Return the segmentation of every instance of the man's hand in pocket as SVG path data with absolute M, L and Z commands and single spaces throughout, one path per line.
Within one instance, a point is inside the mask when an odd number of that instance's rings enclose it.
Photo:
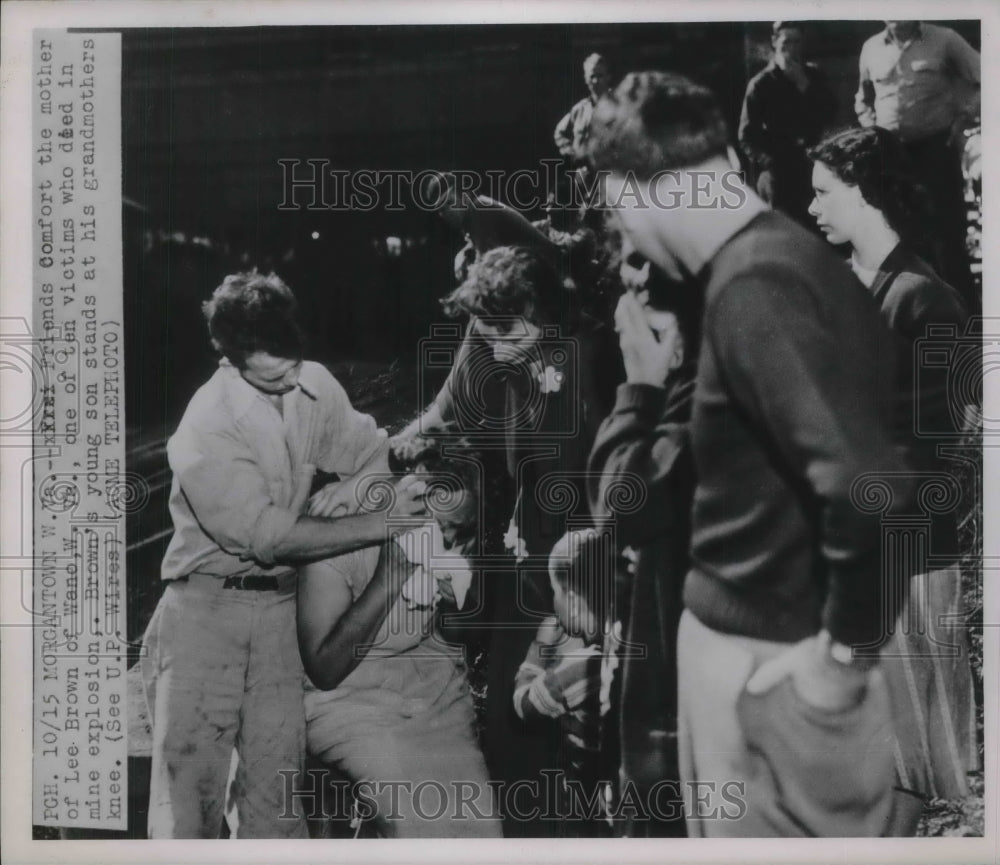
M 813 636 L 793 645 L 786 651 L 761 665 L 748 680 L 746 690 L 751 694 L 763 694 L 790 676 L 795 691 L 803 701 L 819 709 L 830 711 L 838 711 L 856 706 L 863 700 L 867 689 L 869 670 L 836 661 L 830 654 L 830 639 L 825 634 Z

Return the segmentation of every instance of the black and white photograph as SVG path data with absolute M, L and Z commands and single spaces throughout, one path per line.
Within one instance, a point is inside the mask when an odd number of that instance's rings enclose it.
M 990 357 L 998 325 L 982 187 L 996 112 L 987 37 L 1000 21 L 986 3 L 648 4 L 359 4 L 205 3 L 11 3 L 3 8 L 1 447 L 3 459 L 3 827 L 17 861 L 191 861 L 357 859 L 608 861 L 996 861 L 997 608 L 990 583 Z M 281 841 L 282 846 L 152 846 L 150 842 Z

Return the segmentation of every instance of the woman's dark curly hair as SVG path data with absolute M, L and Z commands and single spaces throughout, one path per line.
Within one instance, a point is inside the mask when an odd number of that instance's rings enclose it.
M 573 296 L 576 292 L 559 275 L 551 264 L 531 249 L 523 247 L 502 246 L 488 251 L 471 266 L 464 282 L 441 301 L 446 314 L 455 318 L 463 314 L 488 319 L 507 319 L 524 318 L 536 324 L 564 323 L 572 318 L 576 303 Z
M 425 499 L 438 502 L 437 514 L 444 513 L 440 505 L 445 499 L 437 497 L 443 494 L 465 490 L 476 499 L 480 518 L 487 506 L 486 498 L 497 495 L 495 479 L 491 480 L 485 468 L 483 454 L 472 446 L 468 440 L 454 435 L 446 427 L 423 434 L 416 433 L 397 436 L 391 439 L 388 456 L 389 467 L 394 474 L 405 475 L 421 469 L 428 474 Z M 483 547 L 482 533 L 489 527 L 480 525 L 476 524 L 467 525 L 466 553 L 473 553 Z
M 404 475 L 421 468 L 430 474 L 439 475 L 451 475 L 456 476 L 463 488 L 478 494 L 480 482 L 479 455 L 465 439 L 444 439 L 442 430 L 442 436 L 413 434 L 396 436 L 390 440 L 388 458 L 390 470 L 396 475 Z
M 832 135 L 808 151 L 810 158 L 824 165 L 845 184 L 858 187 L 865 201 L 882 213 L 890 227 L 904 240 L 910 243 L 921 243 L 929 227 L 930 202 L 928 194 L 917 178 L 909 158 L 900 140 L 888 130 L 875 126 L 864 128 L 854 128 Z

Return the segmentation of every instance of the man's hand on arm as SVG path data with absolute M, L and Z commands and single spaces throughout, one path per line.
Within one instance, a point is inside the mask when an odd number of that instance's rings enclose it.
M 308 501 L 305 513 L 310 516 L 333 518 L 355 514 L 361 509 L 356 490 L 356 482 L 352 479 L 347 480 L 331 482 L 315 493 Z
M 295 564 L 333 556 L 382 542 L 387 539 L 392 519 L 424 515 L 426 511 L 423 499 L 425 484 L 415 476 L 409 475 L 393 484 L 391 495 L 386 491 L 385 501 L 370 495 L 372 505 L 382 504 L 387 506 L 373 512 L 366 512 L 335 518 L 304 515 L 297 520 L 285 537 L 274 545 L 273 561 Z M 335 501 L 335 495 L 331 493 L 331 501 Z

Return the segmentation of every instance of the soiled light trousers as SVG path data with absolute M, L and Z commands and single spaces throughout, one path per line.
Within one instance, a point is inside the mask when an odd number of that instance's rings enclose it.
M 153 729 L 152 773 L 148 826 L 149 838 L 219 838 L 227 798 L 230 764 L 234 747 L 239 757 L 231 794 L 239 814 L 239 838 L 307 838 L 306 822 L 296 814 L 289 795 L 295 784 L 292 774 L 303 769 L 305 740 L 303 702 L 303 672 L 295 636 L 295 575 L 282 577 L 279 591 L 224 590 L 220 578 L 193 575 L 187 580 L 169 583 L 146 631 L 142 673 Z

